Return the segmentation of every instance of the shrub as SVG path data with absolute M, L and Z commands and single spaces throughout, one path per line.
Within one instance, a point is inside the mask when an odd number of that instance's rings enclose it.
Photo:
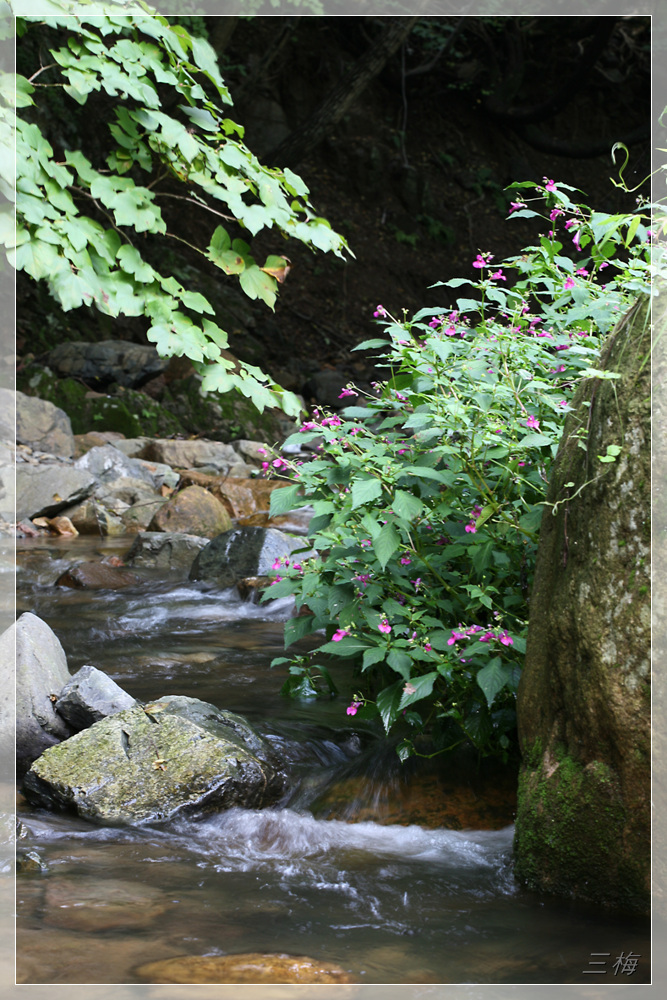
M 641 215 L 606 216 L 573 203 L 569 186 L 546 180 L 536 193 L 550 228 L 536 245 L 496 266 L 490 253 L 480 253 L 473 263 L 480 280 L 455 279 L 437 284 L 455 289 L 470 284 L 476 297 L 458 298 L 455 309 L 421 309 L 410 319 L 397 319 L 380 305 L 374 314 L 388 339 L 367 341 L 358 348 L 376 348 L 388 376 L 366 400 L 353 384 L 340 393 L 353 402 L 340 415 L 317 411 L 286 444 L 323 437 L 317 458 L 300 466 L 278 457 L 267 468 L 296 478 L 290 487 L 272 493 L 273 515 L 305 502 L 313 504 L 309 549 L 276 563 L 270 597 L 292 594 L 302 614 L 286 622 L 285 646 L 310 633 L 324 630 L 326 641 L 307 656 L 278 658 L 273 664 L 291 664 L 286 690 L 303 696 L 336 689 L 320 655 L 354 659 L 360 687 L 346 713 L 367 717 L 379 715 L 387 732 L 397 732 L 401 757 L 416 753 L 416 735 L 427 733 L 432 754 L 470 740 L 480 753 L 507 756 L 513 748 L 516 694 L 525 647 L 529 592 L 549 471 L 578 382 L 584 377 L 618 377 L 594 368 L 603 338 L 635 296 L 648 288 L 648 236 Z M 532 200 L 512 203 L 515 216 L 537 216 Z M 586 412 L 575 414 L 585 448 Z M 614 447 L 598 468 L 601 476 L 620 449 Z M 511 288 L 505 271 L 517 274 Z

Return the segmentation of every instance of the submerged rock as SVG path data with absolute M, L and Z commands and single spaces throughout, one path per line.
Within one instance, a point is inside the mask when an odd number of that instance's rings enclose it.
M 148 982 L 164 984 L 290 984 L 315 984 L 353 983 L 360 982 L 349 971 L 333 963 L 304 956 L 263 953 L 248 953 L 217 956 L 183 956 L 145 964 L 136 969 L 137 975 Z
M 197 556 L 190 572 L 190 580 L 212 580 L 224 587 L 235 586 L 241 579 L 269 575 L 276 558 L 289 555 L 300 543 L 277 529 L 260 527 L 242 527 L 226 532 L 213 539 Z
M 70 568 L 57 579 L 56 586 L 60 586 L 78 589 L 107 589 L 114 590 L 136 585 L 141 582 L 141 578 L 129 570 L 118 566 L 102 562 L 92 561 L 80 563 Z
M 515 845 L 515 873 L 530 889 L 641 912 L 649 910 L 651 861 L 650 604 L 650 364 L 651 342 L 646 303 L 639 303 L 617 326 L 597 367 L 624 374 L 613 382 L 590 378 L 583 382 L 575 396 L 552 472 L 541 532 L 532 596 L 525 666 L 518 693 L 518 725 L 523 759 L 519 787 Z M 609 445 L 621 445 L 621 452 L 614 463 L 599 464 L 596 456 L 605 456 Z M 579 448 L 580 413 L 590 422 L 586 449 Z
M 269 745 L 241 718 L 194 699 L 170 695 L 143 708 L 128 709 L 100 721 L 48 751 L 35 761 L 25 778 L 23 790 L 29 801 L 54 808 L 75 809 L 80 816 L 99 823 L 128 825 L 161 822 L 183 812 L 196 815 L 236 806 L 259 808 L 275 803 L 285 790 L 285 777 L 274 763 Z
M 0 638 L 0 658 L 10 663 L 16 652 L 16 752 L 19 771 L 25 770 L 45 750 L 70 736 L 73 732 L 66 721 L 55 712 L 54 703 L 63 686 L 71 679 L 64 650 L 56 635 L 46 623 L 30 612 L 25 612 Z
M 149 928 L 170 906 L 171 900 L 158 889 L 138 882 L 113 878 L 69 877 L 60 876 L 49 879 L 45 893 L 44 920 L 46 924 L 81 932 L 92 933 L 109 930 Z
M 76 732 L 92 725 L 101 719 L 138 705 L 137 701 L 126 692 L 109 676 L 92 665 L 84 665 L 74 674 L 69 682 L 65 684 L 55 704 L 55 709 L 71 726 Z

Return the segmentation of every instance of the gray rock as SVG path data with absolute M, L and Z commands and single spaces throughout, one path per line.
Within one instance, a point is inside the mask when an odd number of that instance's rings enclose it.
M 128 533 L 139 531 L 143 531 L 146 529 L 162 506 L 167 502 L 164 498 L 152 497 L 146 497 L 136 501 L 130 506 L 124 509 L 120 515 L 121 522 Z
M 163 463 L 173 468 L 184 469 L 198 468 L 206 466 L 214 468 L 217 473 L 232 475 L 231 468 L 246 464 L 240 462 L 238 454 L 231 445 L 209 440 L 185 440 L 153 439 L 142 451 L 142 459 Z
M 143 482 L 153 488 L 162 484 L 156 484 L 156 477 L 149 469 L 145 463 L 135 459 L 129 458 L 113 445 L 94 446 L 74 463 L 76 468 L 90 472 L 99 483 L 110 483 L 122 479 L 130 479 Z
M 15 520 L 16 498 L 16 484 L 15 446 L 0 444 L 0 518 L 11 523 Z
M 14 443 L 16 439 L 16 423 L 15 419 L 16 401 L 15 391 L 10 389 L 0 388 L 0 441 L 7 443 Z
M 127 457 L 134 458 L 144 458 L 143 454 L 144 450 L 151 441 L 151 437 L 139 437 L 137 438 L 128 438 L 120 440 L 114 442 L 114 446 L 124 453 Z
M 187 576 L 197 555 L 208 543 L 208 539 L 200 536 L 177 532 L 154 532 L 144 531 L 139 534 L 125 558 L 127 565 L 166 570 L 170 572 L 184 572 Z
M 17 764 L 20 771 L 24 770 L 45 750 L 70 736 L 73 729 L 54 711 L 54 700 L 71 677 L 68 670 L 66 656 L 59 640 L 48 625 L 30 612 L 26 612 L 1 636 L 2 647 L 0 651 L 6 655 L 15 643 L 16 653 L 16 740 Z
M 68 508 L 63 512 L 70 520 L 80 534 L 90 534 L 110 536 L 114 536 L 126 533 L 127 527 L 121 517 L 94 497 L 86 500 L 72 508 Z
M 16 521 L 39 516 L 52 516 L 80 502 L 90 495 L 95 485 L 95 479 L 87 470 L 64 464 L 33 464 L 18 463 L 16 470 Z
M 129 507 L 141 503 L 151 503 L 163 499 L 151 484 L 142 479 L 126 477 L 102 483 L 96 487 L 93 494 L 96 499 L 115 514 L 122 515 Z
M 137 707 L 139 703 L 126 692 L 109 676 L 92 665 L 84 665 L 73 675 L 71 680 L 65 684 L 55 704 L 55 709 L 76 732 L 88 727 L 100 720 L 124 710 Z
M 276 558 L 289 555 L 301 542 L 276 529 L 250 526 L 233 529 L 212 539 L 196 558 L 190 572 L 190 580 L 212 580 L 224 587 L 230 587 L 236 585 L 238 581 L 247 577 L 265 576 L 269 573 Z
M 81 379 L 95 389 L 105 388 L 113 383 L 130 388 L 137 388 L 166 369 L 168 362 L 160 357 L 153 345 L 140 345 L 118 340 L 110 340 L 97 343 L 71 342 L 60 344 L 48 353 L 47 365 L 60 376 Z
M 516 702 L 523 760 L 519 785 L 515 843 L 515 875 L 533 890 L 631 911 L 650 913 L 651 861 L 651 618 L 650 577 L 651 447 L 650 437 L 651 371 L 646 362 L 651 350 L 651 331 L 645 300 L 624 316 L 611 336 L 596 367 L 623 374 L 615 382 L 584 379 L 575 396 L 551 473 L 532 592 L 526 660 Z M 602 467 L 595 458 L 617 443 L 623 447 L 614 464 Z M 586 449 L 579 448 L 580 415 L 586 413 L 590 422 Z
M 102 824 L 140 824 L 166 821 L 182 813 L 199 815 L 235 806 L 258 808 L 275 803 L 285 791 L 286 779 L 273 761 L 269 746 L 241 719 L 195 699 L 167 697 L 143 707 L 126 710 L 100 721 L 56 747 L 49 749 L 33 764 L 24 781 L 23 790 L 29 801 L 55 808 L 74 809 L 83 817 Z
M 69 458 L 74 454 L 75 444 L 70 420 L 65 412 L 46 400 L 5 389 L 0 397 L 0 406 L 7 407 L 10 401 L 9 397 L 14 396 L 16 409 L 16 439 L 19 443 L 44 452 Z

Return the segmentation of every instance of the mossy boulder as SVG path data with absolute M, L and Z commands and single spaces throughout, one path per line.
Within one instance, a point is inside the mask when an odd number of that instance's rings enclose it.
M 44 753 L 33 764 L 24 781 L 23 792 L 31 802 L 57 809 L 73 809 L 82 817 L 102 824 L 131 825 L 166 821 L 181 813 L 200 815 L 234 806 L 258 808 L 275 803 L 285 790 L 285 777 L 274 762 L 269 745 L 239 716 L 219 710 L 207 703 L 180 696 L 169 696 L 143 707 L 124 710 L 100 721 Z
M 518 692 L 518 728 L 523 759 L 519 787 L 515 843 L 515 875 L 531 889 L 636 912 L 648 912 L 650 872 L 650 435 L 650 339 L 647 302 L 641 301 L 623 318 L 609 339 L 598 368 L 623 375 L 613 381 L 594 377 L 583 382 L 574 398 L 552 474 L 542 523 L 533 589 L 525 666 Z M 611 444 L 622 447 L 616 461 L 599 462 Z

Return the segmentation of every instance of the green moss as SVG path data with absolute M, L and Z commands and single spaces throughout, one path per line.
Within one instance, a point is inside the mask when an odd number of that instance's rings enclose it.
M 595 761 L 584 767 L 559 745 L 548 764 L 543 760 L 535 767 L 535 746 L 520 775 L 515 840 L 515 875 L 530 889 L 594 902 L 635 912 L 645 912 L 648 906 L 644 852 L 644 844 L 636 844 L 636 854 L 628 853 L 624 844 L 627 819 L 615 773 L 603 761 Z

